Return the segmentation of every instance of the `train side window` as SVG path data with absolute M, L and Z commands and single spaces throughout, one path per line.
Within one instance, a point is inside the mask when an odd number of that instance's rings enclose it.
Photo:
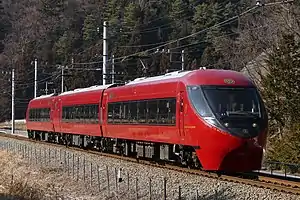
M 129 118 L 129 110 L 128 108 L 129 104 L 128 102 L 124 102 L 123 104 L 122 102 L 121 111 L 121 123 L 128 123 L 129 121 L 128 116 Z
M 175 98 L 173 99 L 168 100 L 169 104 L 169 118 L 168 116 L 169 123 L 167 124 L 176 124 L 176 100 Z
M 81 119 L 82 123 L 84 123 L 88 122 L 87 119 L 88 112 L 86 111 L 88 111 L 87 108 L 88 105 L 82 105 L 81 108 L 82 108 L 81 111 L 82 112 L 81 115 Z
M 78 106 L 78 117 L 77 118 L 79 123 L 82 122 L 83 118 L 82 117 L 83 111 L 82 106 Z
M 65 119 L 66 122 L 69 121 L 70 117 L 70 108 L 68 107 L 64 108 L 66 109 L 66 121 Z
M 158 100 L 158 124 L 169 124 L 169 114 L 170 116 L 169 109 L 169 101 L 167 100 L 165 100 L 161 99 L 163 100 Z
M 88 106 L 85 105 L 80 106 L 82 107 L 82 111 L 81 118 L 82 123 L 85 123 L 86 121 L 86 107 Z
M 85 110 L 86 110 L 85 113 L 86 111 L 85 117 L 87 122 L 91 121 L 90 120 L 90 105 L 86 105 Z
M 42 121 L 41 118 L 42 118 L 41 114 L 42 116 L 41 109 L 38 109 L 39 116 L 38 114 L 39 118 L 38 116 L 38 121 Z
M 29 121 L 32 121 L 33 115 L 32 109 L 30 109 L 29 112 Z
M 36 110 L 32 109 L 32 121 L 36 120 L 35 119 L 35 111 Z
M 41 108 L 42 114 L 42 121 L 46 121 L 45 113 L 46 115 L 44 107 L 42 110 Z
M 77 107 L 73 106 L 71 108 L 71 121 L 74 121 L 76 118 L 76 108 Z
M 41 114 L 40 109 L 37 109 L 37 121 L 40 121 L 41 117 Z
M 49 115 L 48 108 L 45 108 L 45 121 L 49 121 Z
M 114 104 L 113 113 L 113 122 L 116 123 L 121 123 L 121 117 L 122 113 L 120 112 L 122 112 L 121 107 L 122 103 L 116 103 Z
M 45 108 L 43 108 L 43 121 L 47 121 L 47 109 Z
M 39 116 L 38 113 L 38 109 L 36 109 L 35 112 L 35 121 L 38 121 Z
M 97 123 L 99 120 L 99 108 L 97 104 L 94 105 L 95 109 L 95 122 Z
M 137 119 L 139 123 L 147 123 L 147 102 L 145 101 L 139 101 L 137 105 Z
M 63 111 L 62 117 L 62 121 L 65 121 L 67 113 L 66 112 L 66 107 L 63 107 L 62 110 L 63 110 L 62 113 Z
M 80 121 L 81 107 L 80 106 L 76 106 L 76 121 Z
M 33 121 L 36 121 L 36 117 L 37 113 L 36 115 L 36 109 L 33 109 Z
M 91 107 L 92 106 L 88 105 L 86 107 L 86 119 L 89 123 L 91 116 Z
M 40 121 L 40 109 L 37 109 L 37 121 Z
M 90 123 L 94 123 L 94 109 L 93 105 L 90 105 Z
M 147 111 L 148 117 L 148 123 L 152 124 L 156 124 L 157 123 L 158 109 L 158 104 L 157 106 L 158 101 L 156 100 L 149 100 L 147 105 L 147 109 L 148 113 Z
M 135 101 L 133 101 L 129 103 L 128 106 L 128 117 L 129 123 L 135 124 L 138 123 L 137 118 L 137 102 Z
M 107 117 L 108 123 L 113 123 L 113 114 L 114 104 L 113 103 L 109 103 L 108 106 Z
M 40 121 L 44 121 L 44 111 L 43 110 L 45 109 L 39 109 L 40 117 Z

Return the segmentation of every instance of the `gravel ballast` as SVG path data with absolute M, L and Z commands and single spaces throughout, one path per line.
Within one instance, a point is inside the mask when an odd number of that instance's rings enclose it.
M 8 138 L 0 137 L 0 148 L 11 153 L 15 159 L 27 166 L 26 170 L 22 169 L 18 169 L 18 173 L 15 172 L 16 176 L 24 176 L 25 170 L 29 177 L 35 177 L 35 181 L 46 190 L 55 191 L 66 199 L 150 199 L 150 190 L 151 192 L 151 199 L 164 199 L 165 193 L 168 199 L 184 199 L 268 199 L 272 200 L 279 199 L 293 200 L 300 199 L 298 196 L 242 184 L 223 181 L 211 178 L 188 174 L 160 168 L 153 167 L 112 158 L 88 154 L 88 153 L 74 151 L 63 147 L 56 147 L 32 143 Z M 120 168 L 122 181 L 120 183 L 117 176 Z M 22 166 L 21 163 L 15 166 Z M 53 190 L 48 190 L 50 186 Z

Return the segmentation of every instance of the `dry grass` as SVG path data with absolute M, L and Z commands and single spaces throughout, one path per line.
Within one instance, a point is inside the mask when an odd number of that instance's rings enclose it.
M 1 151 L 0 154 L 0 199 L 27 200 L 41 200 L 63 199 L 57 195 L 53 195 L 53 193 L 57 194 L 57 190 L 53 187 L 50 189 L 51 186 L 46 187 L 38 181 L 41 177 L 41 175 L 45 175 L 34 170 L 25 162 L 17 156 Z
M 21 130 L 25 131 L 26 129 L 26 123 L 23 121 L 18 121 L 16 122 L 15 123 L 15 129 L 20 130 Z M 0 124 L 0 129 L 11 129 L 11 122 L 3 122 L 1 123 Z
M 83 188 L 71 179 L 64 175 L 61 168 L 57 167 L 53 167 L 49 168 L 45 167 L 42 168 L 37 166 L 31 165 L 27 162 L 21 159 L 19 156 L 0 151 L 0 200 L 51 200 L 58 199 L 62 200 L 67 198 L 68 199 L 76 199 L 84 194 L 85 198 L 83 199 L 94 199 L 85 194 L 84 188 Z

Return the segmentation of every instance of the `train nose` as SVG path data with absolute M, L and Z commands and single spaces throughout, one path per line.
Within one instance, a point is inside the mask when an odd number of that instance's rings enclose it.
M 220 168 L 225 171 L 248 171 L 257 170 L 261 168 L 261 161 L 263 153 L 263 148 L 257 145 L 255 145 L 253 140 L 248 140 L 241 144 L 241 146 L 229 152 L 228 153 L 224 158 L 221 164 Z

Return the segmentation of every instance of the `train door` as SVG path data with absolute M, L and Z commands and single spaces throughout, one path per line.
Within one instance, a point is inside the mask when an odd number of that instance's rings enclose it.
M 185 136 L 184 127 L 184 103 L 185 105 L 184 98 L 184 91 L 180 91 L 179 96 L 179 133 L 181 137 L 184 137 Z
M 60 122 L 61 120 L 61 99 L 55 98 L 54 102 L 53 103 L 53 118 L 54 132 L 61 132 Z
M 54 107 L 55 103 L 55 98 L 53 98 L 50 103 L 50 121 L 52 125 L 52 131 L 55 132 L 54 119 L 55 109 L 55 105 Z
M 103 90 L 102 94 L 100 99 L 101 99 L 99 103 L 100 105 L 99 115 L 100 117 L 100 130 L 102 138 L 105 132 L 106 134 L 106 124 L 104 123 L 106 120 L 106 114 L 107 110 L 106 112 L 107 107 L 106 109 L 107 99 L 108 101 L 107 96 L 107 94 L 105 90 Z

